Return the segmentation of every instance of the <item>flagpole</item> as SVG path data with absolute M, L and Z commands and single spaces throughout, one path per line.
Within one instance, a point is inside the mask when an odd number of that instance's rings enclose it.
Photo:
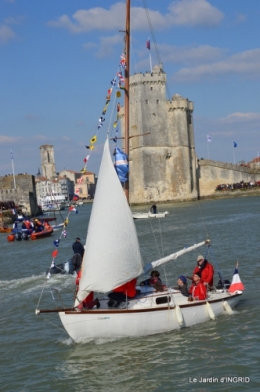
M 233 145 L 233 153 L 234 163 L 235 165 L 235 147 Z
M 11 155 L 12 167 L 13 177 L 14 185 L 14 189 L 16 189 L 16 183 L 15 178 L 14 169 L 13 154 L 11 149 Z
M 207 140 L 207 147 L 208 159 L 209 161 L 209 142 Z
M 152 74 L 152 64 L 151 53 L 149 50 L 149 54 L 150 66 L 150 71 Z

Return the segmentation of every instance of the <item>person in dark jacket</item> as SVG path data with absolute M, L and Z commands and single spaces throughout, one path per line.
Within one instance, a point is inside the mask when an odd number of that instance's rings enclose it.
M 153 287 L 156 291 L 164 291 L 164 287 L 160 278 L 160 274 L 158 271 L 154 270 L 153 270 L 150 275 L 150 278 L 145 280 L 140 283 L 140 286 L 149 286 Z
M 185 276 L 181 275 L 182 276 L 179 276 L 177 280 L 178 286 L 174 287 L 175 290 L 179 290 L 184 296 L 188 297 L 189 295 L 188 287 L 187 282 L 187 280 Z
M 84 251 L 84 247 L 80 241 L 81 241 L 80 238 L 77 237 L 75 242 L 73 243 L 72 248 L 75 255 L 76 253 L 80 254 L 83 259 Z

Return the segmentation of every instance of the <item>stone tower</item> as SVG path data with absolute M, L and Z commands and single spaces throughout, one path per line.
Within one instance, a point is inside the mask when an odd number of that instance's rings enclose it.
M 51 145 L 42 145 L 41 147 L 40 145 L 41 163 L 42 175 L 48 179 L 50 180 L 56 177 L 56 170 L 54 156 L 54 147 Z
M 137 137 L 130 138 L 129 158 L 130 162 L 130 203 L 135 204 L 146 202 L 164 202 L 174 200 L 183 200 L 197 198 L 196 163 L 192 117 L 193 103 L 177 94 L 173 96 L 171 101 L 166 100 L 166 75 L 161 66 L 154 66 L 152 73 L 135 74 L 130 77 L 130 124 L 129 135 Z M 120 112 L 122 133 L 124 133 L 124 107 Z M 146 136 L 136 136 L 142 134 L 150 132 Z

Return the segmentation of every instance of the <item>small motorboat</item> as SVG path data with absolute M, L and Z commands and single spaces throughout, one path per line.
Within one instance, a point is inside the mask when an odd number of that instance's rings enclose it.
M 72 275 L 77 273 L 77 271 L 75 268 L 75 264 L 74 266 L 70 260 L 68 261 L 67 261 L 58 265 L 55 265 L 50 268 L 49 267 L 46 271 L 46 275 L 51 274 L 51 275 L 56 274 L 70 274 Z
M 33 232 L 30 237 L 32 240 L 41 239 L 39 238 L 44 238 L 51 235 L 53 232 L 53 228 L 46 223 L 45 226 L 44 230 L 37 232 Z
M 5 226 L 0 226 L 0 233 L 11 233 L 12 232 L 12 228 Z
M 149 212 L 144 213 L 138 212 L 134 212 L 132 213 L 133 217 L 133 219 L 143 219 L 158 218 L 162 218 L 166 217 L 169 213 L 168 211 L 156 213 L 153 213 L 149 211 Z

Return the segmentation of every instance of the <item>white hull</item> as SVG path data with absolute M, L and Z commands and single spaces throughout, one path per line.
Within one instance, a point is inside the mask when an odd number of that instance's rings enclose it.
M 140 219 L 157 218 L 163 218 L 167 216 L 169 214 L 168 211 L 163 212 L 154 214 L 149 212 L 147 213 L 137 213 L 139 212 L 134 213 L 134 212 L 132 213 L 133 217 L 133 219 Z
M 70 337 L 76 342 L 102 338 L 106 339 L 117 338 L 145 336 L 168 332 L 208 321 L 223 314 L 230 314 L 241 298 L 241 291 L 235 294 L 223 293 L 210 293 L 207 303 L 205 300 L 200 301 L 188 302 L 186 297 L 172 290 L 162 293 L 151 293 L 129 301 L 128 309 L 107 309 L 107 299 L 100 300 L 101 306 L 99 309 L 88 310 L 83 312 L 73 311 L 59 312 L 60 319 Z M 157 304 L 158 301 L 168 300 L 169 297 L 169 303 Z
M 66 207 L 65 203 L 60 203 L 62 204 L 56 204 L 50 207 L 48 205 L 42 206 L 42 211 L 44 212 L 61 211 L 65 210 L 65 205 Z

